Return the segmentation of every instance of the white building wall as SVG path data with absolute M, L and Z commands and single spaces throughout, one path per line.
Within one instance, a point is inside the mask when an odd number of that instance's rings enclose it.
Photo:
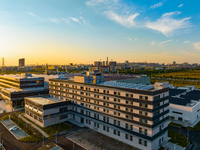
M 169 114 L 171 116 L 173 116 L 175 121 L 180 123 L 187 122 L 187 120 L 189 124 L 187 125 L 191 126 L 195 126 L 198 122 L 200 119 L 200 102 L 198 102 L 195 106 L 191 107 L 192 106 L 184 106 L 172 104 L 169 105 L 169 111 L 170 109 Z M 177 119 L 180 117 L 183 119 L 182 122 Z M 181 114 L 173 113 L 173 111 L 175 112 L 179 112 L 183 114 Z

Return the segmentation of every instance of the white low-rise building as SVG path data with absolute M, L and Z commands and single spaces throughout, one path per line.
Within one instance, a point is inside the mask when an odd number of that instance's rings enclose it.
M 181 89 L 170 89 L 170 95 L 169 114 L 171 117 L 172 122 L 183 124 L 185 126 L 189 126 L 194 127 L 200 120 L 200 90 Z

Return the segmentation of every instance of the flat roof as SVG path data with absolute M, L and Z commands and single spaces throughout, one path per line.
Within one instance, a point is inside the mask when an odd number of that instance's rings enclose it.
M 192 107 L 193 106 L 198 102 L 199 102 L 200 98 L 200 90 L 194 89 L 196 90 L 192 90 L 178 89 L 170 89 L 169 96 L 170 94 L 169 102 L 173 104 L 179 105 L 188 106 Z
M 17 79 L 39 79 L 43 77 L 31 76 L 24 76 L 20 74 L 6 74 L 4 75 L 0 75 L 3 77 L 7 77 Z
M 62 102 L 62 100 L 52 97 L 48 96 L 49 97 L 45 96 L 47 97 L 43 96 L 40 96 L 36 97 L 27 97 L 28 100 L 41 105 L 46 105 L 55 103 Z
M 149 90 L 154 88 L 154 85 L 150 85 L 140 84 L 127 83 L 114 81 L 105 81 L 107 82 L 103 82 L 98 85 L 102 85 L 107 86 L 118 87 L 123 88 L 134 89 L 145 90 Z
M 2 90 L 7 91 L 11 93 L 18 92 L 22 92 L 35 91 L 40 91 L 46 89 L 43 87 L 37 87 L 31 88 L 19 89 L 15 88 L 11 87 L 13 88 L 2 88 Z
M 3 90 L 13 93 L 11 92 L 20 92 L 24 90 L 13 88 L 3 88 Z

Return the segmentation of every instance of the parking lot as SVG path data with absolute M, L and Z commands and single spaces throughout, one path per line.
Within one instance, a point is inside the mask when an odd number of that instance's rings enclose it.
M 25 137 L 28 137 L 28 134 L 27 134 L 22 130 L 20 128 L 16 130 L 10 131 L 11 128 L 17 126 L 17 125 L 10 120 L 9 119 L 7 120 L 1 121 L 1 122 L 14 136 L 17 140 L 21 139 Z

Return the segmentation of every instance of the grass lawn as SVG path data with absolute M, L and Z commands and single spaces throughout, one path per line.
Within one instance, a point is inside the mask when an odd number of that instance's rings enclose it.
M 57 144 L 51 143 L 49 143 L 45 145 L 38 148 L 37 150 L 49 150 L 57 146 L 55 145 Z M 62 149 L 61 148 L 61 150 L 62 150 Z
M 186 70 L 178 72 L 166 73 L 156 74 L 155 77 L 168 78 L 184 79 L 195 79 L 200 80 L 200 70 Z
M 2 117 L 1 116 L 0 121 L 1 121 L 9 119 L 9 115 L 6 115 Z
M 155 79 L 151 79 L 151 84 L 154 84 L 156 82 L 169 82 L 169 84 L 173 84 L 173 86 L 182 87 L 189 85 L 194 86 L 195 86 L 195 87 L 200 89 L 200 82 L 196 82 L 186 81 L 177 81 L 173 80 L 175 81 L 169 80 L 163 80 Z
M 70 130 L 71 128 L 71 126 L 65 123 L 59 123 L 61 124 L 56 124 L 51 126 L 40 128 L 49 135 L 53 135 L 57 133 L 55 132 L 58 131 L 58 133 L 66 130 Z
M 199 122 L 193 127 L 189 127 L 186 129 L 193 130 L 200 130 L 200 122 Z
M 168 141 L 176 144 L 177 144 L 183 147 L 186 147 L 187 146 L 190 141 L 188 140 L 188 144 L 187 142 L 187 137 L 185 135 L 181 134 L 178 132 L 172 130 L 168 130 L 168 137 L 172 138 Z
M 42 127 L 38 125 L 23 115 L 21 116 L 24 117 L 24 118 L 32 123 L 41 129 L 50 136 L 55 135 L 58 130 L 58 133 L 66 130 L 70 130 L 72 127 L 69 125 L 65 123 L 56 124 L 51 126 L 46 127 Z
M 179 127 L 179 128 L 183 126 L 183 125 L 176 123 L 171 122 L 169 125 L 177 127 Z

